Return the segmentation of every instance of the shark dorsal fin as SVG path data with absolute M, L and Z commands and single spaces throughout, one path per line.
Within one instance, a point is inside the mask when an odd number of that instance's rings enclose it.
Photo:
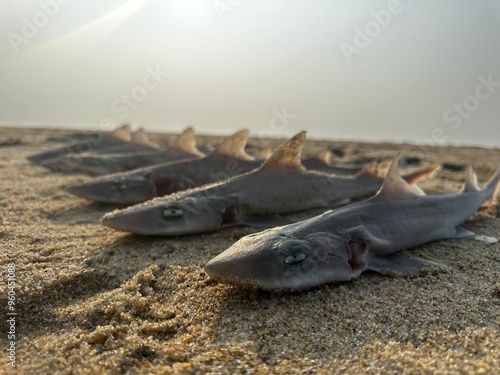
M 144 128 L 140 127 L 138 130 L 131 134 L 131 141 L 138 144 L 147 145 L 149 146 L 152 145 L 146 132 Z
M 130 141 L 131 139 L 130 126 L 127 122 L 121 126 L 105 136 L 105 139 L 111 139 L 109 138 L 119 139 L 125 141 Z
M 330 165 L 332 160 L 332 155 L 331 151 L 327 148 L 323 150 L 322 150 L 317 153 L 313 155 L 313 158 L 321 163 L 326 165 Z
M 378 176 L 379 174 L 379 170 L 381 170 L 388 169 L 389 165 L 387 165 L 387 166 L 383 164 L 381 159 L 379 158 L 361 168 L 361 170 L 355 175 L 358 176 Z
M 253 158 L 245 152 L 245 147 L 247 143 L 248 139 L 250 133 L 248 129 L 243 129 L 225 139 L 213 152 L 212 155 L 221 156 L 228 156 L 233 157 L 244 160 L 253 160 Z
M 260 169 L 263 170 L 282 169 L 294 171 L 303 171 L 305 169 L 301 162 L 301 156 L 303 147 L 305 140 L 306 131 L 302 131 L 278 147 L 268 160 L 264 163 Z
M 462 189 L 462 192 L 475 192 L 479 191 L 479 188 L 477 182 L 477 177 L 473 170 L 472 166 L 470 164 L 467 169 L 467 172 L 465 181 L 464 185 Z
M 196 143 L 196 138 L 194 130 L 192 127 L 189 127 L 183 131 L 174 141 L 169 149 L 185 152 L 190 154 L 199 156 L 203 156 L 203 153 L 197 148 Z
M 422 190 L 415 185 L 412 185 L 407 182 L 399 175 L 398 168 L 399 155 L 398 153 L 391 163 L 384 179 L 382 186 L 376 195 L 375 198 L 379 200 L 397 200 L 412 199 L 420 196 L 424 196 L 425 194 Z

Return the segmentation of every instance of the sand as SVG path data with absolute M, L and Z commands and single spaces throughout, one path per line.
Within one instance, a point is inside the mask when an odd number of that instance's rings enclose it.
M 419 277 L 389 276 L 367 273 L 350 282 L 330 284 L 299 292 L 273 292 L 227 285 L 213 281 L 203 272 L 203 265 L 242 236 L 258 230 L 251 228 L 233 228 L 215 233 L 174 238 L 142 237 L 120 233 L 99 224 L 100 216 L 115 207 L 94 204 L 67 194 L 62 187 L 89 179 L 85 176 L 52 173 L 27 161 L 25 157 L 40 150 L 61 145 L 85 136 L 85 132 L 62 130 L 1 128 L 0 133 L 0 233 L 2 278 L 0 300 L 2 320 L 0 372 L 31 374 L 190 374 L 194 373 L 257 374 L 408 373 L 492 373 L 500 367 L 500 243 L 488 244 L 474 239 L 446 240 L 423 245 L 407 252 L 448 264 L 449 270 L 433 270 Z M 430 192 L 454 192 L 461 188 L 465 173 L 459 166 L 469 162 L 475 166 L 480 181 L 485 181 L 500 161 L 500 149 L 445 147 L 422 148 L 408 145 L 308 141 L 308 153 L 327 143 L 346 153 L 345 158 L 369 155 L 393 155 L 395 150 L 425 159 L 424 163 L 444 162 L 448 165 L 435 178 L 420 185 Z M 7 266 L 15 262 L 16 353 L 14 370 L 10 367 L 7 350 Z M 500 206 L 490 202 L 486 204 L 463 226 L 482 235 L 500 237 Z M 173 138 L 167 135 L 154 135 L 151 140 L 165 144 Z M 200 142 L 210 146 L 221 139 L 204 137 Z M 292 216 L 302 219 L 323 211 L 317 210 Z M 253 145 L 277 142 L 251 140 Z

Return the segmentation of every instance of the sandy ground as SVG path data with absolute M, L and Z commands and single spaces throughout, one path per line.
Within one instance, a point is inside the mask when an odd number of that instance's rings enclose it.
M 450 271 L 429 272 L 421 277 L 396 277 L 367 273 L 350 282 L 326 285 L 300 292 L 272 292 L 220 284 L 209 279 L 203 271 L 203 265 L 239 238 L 257 230 L 250 228 L 233 228 L 216 233 L 175 238 L 142 237 L 116 232 L 99 224 L 100 216 L 115 207 L 93 204 L 66 194 L 62 187 L 88 179 L 84 176 L 55 174 L 28 163 L 26 156 L 46 148 L 58 146 L 82 137 L 85 132 L 1 128 L 0 133 L 0 232 L 2 277 L 0 300 L 0 311 L 2 316 L 0 372 L 31 374 L 108 374 L 273 373 L 409 373 L 492 373 L 500 367 L 500 243 L 488 244 L 473 239 L 447 240 L 420 246 L 410 252 L 449 264 Z M 465 172 L 450 169 L 470 162 L 476 167 L 480 181 L 487 180 L 500 160 L 500 150 L 473 148 L 422 148 L 406 145 L 329 142 L 347 158 L 368 155 L 393 155 L 395 150 L 403 150 L 402 154 L 424 158 L 426 164 L 437 161 L 449 163 L 434 180 L 423 183 L 422 187 L 431 192 L 452 192 L 460 190 Z M 7 364 L 7 266 L 15 262 L 16 355 L 14 371 Z M 487 202 L 464 226 L 482 235 L 500 237 L 500 206 Z M 318 149 L 324 143 L 308 141 L 307 151 Z M 153 141 L 167 143 L 172 136 L 152 136 Z M 318 210 L 293 216 L 303 218 L 322 212 Z M 210 144 L 221 139 L 203 138 L 201 143 Z

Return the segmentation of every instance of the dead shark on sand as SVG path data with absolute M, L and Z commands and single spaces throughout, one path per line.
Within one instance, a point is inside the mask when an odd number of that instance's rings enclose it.
M 121 154 L 100 154 L 92 153 L 77 155 L 71 158 L 69 157 L 64 162 L 72 169 L 94 175 L 103 175 L 131 170 L 156 164 L 184 160 L 190 160 L 200 158 L 205 155 L 197 149 L 194 129 L 189 127 L 177 137 L 169 148 L 165 150 L 149 150 L 145 151 L 129 152 Z M 140 138 L 136 137 L 132 139 L 137 143 L 141 143 L 146 145 L 151 144 L 145 132 L 140 134 Z
M 29 156 L 28 157 L 29 160 L 36 164 L 42 164 L 49 161 L 71 153 L 77 153 L 86 152 L 92 150 L 112 150 L 125 144 L 131 141 L 130 124 L 125 124 L 110 133 L 104 135 L 98 134 L 90 135 L 88 140 L 79 142 L 69 145 L 45 151 Z
M 241 225 L 262 226 L 268 227 L 283 224 L 284 218 L 275 215 L 329 206 L 336 202 L 343 201 L 350 198 L 359 198 L 376 192 L 384 180 L 376 174 L 373 167 L 368 167 L 353 176 L 345 177 L 313 171 L 307 171 L 301 164 L 301 154 L 306 132 L 301 132 L 280 146 L 271 157 L 260 168 L 216 184 L 208 185 L 149 201 L 145 203 L 109 213 L 103 217 L 102 223 L 112 228 L 138 234 L 171 236 L 214 231 L 231 226 Z M 405 177 L 411 182 L 434 173 L 439 167 L 432 167 L 417 171 Z
M 245 236 L 206 264 L 205 270 L 211 277 L 227 282 L 260 287 L 266 289 L 281 289 L 290 290 L 307 288 L 330 282 L 346 281 L 359 276 L 363 271 L 368 270 L 385 273 L 419 274 L 423 267 L 438 264 L 427 260 L 398 254 L 399 250 L 439 239 L 467 237 L 474 234 L 458 226 L 476 211 L 484 201 L 495 196 L 500 184 L 500 166 L 483 189 L 478 188 L 475 174 L 470 170 L 464 187 L 460 193 L 447 195 L 427 196 L 417 187 L 409 184 L 399 177 L 396 160 L 394 160 L 378 193 L 370 199 L 317 216 L 303 221 Z
M 75 171 L 79 160 L 82 156 L 91 155 L 100 155 L 117 154 L 127 152 L 151 152 L 160 150 L 159 146 L 149 141 L 145 130 L 141 128 L 131 134 L 129 141 L 125 133 L 120 131 L 127 128 L 122 127 L 116 131 L 104 137 L 101 143 L 96 145 L 92 144 L 85 148 L 80 148 L 75 151 L 72 151 L 54 158 L 42 161 L 40 165 L 50 170 L 62 172 L 71 172 Z
M 244 151 L 249 135 L 249 131 L 245 129 L 240 131 L 225 139 L 211 154 L 204 158 L 182 162 L 172 162 L 139 169 L 128 172 L 101 177 L 91 181 L 78 184 L 67 187 L 67 191 L 75 195 L 98 202 L 116 204 L 133 204 L 143 202 L 156 197 L 160 197 L 175 192 L 225 179 L 254 169 L 262 164 L 262 160 L 255 160 Z

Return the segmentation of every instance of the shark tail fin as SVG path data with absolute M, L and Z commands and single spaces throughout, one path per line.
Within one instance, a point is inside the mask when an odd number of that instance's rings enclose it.
M 174 150 L 181 151 L 188 153 L 193 155 L 202 157 L 204 154 L 197 148 L 196 143 L 196 138 L 194 130 L 192 127 L 189 127 L 183 131 L 174 141 L 170 148 Z
M 500 189 L 500 165 L 498 165 L 495 172 L 487 183 L 485 189 L 491 194 L 489 194 L 487 199 L 489 199 L 495 202 L 495 198 Z
M 253 160 L 253 158 L 245 152 L 245 147 L 248 141 L 250 133 L 248 129 L 243 129 L 225 139 L 213 152 L 212 155 L 224 156 L 228 156 L 238 158 L 244 160 Z
M 261 166 L 260 170 L 264 171 L 269 170 L 278 170 L 301 171 L 305 169 L 301 162 L 302 151 L 305 140 L 306 131 L 302 131 L 279 146 L 267 161 Z

